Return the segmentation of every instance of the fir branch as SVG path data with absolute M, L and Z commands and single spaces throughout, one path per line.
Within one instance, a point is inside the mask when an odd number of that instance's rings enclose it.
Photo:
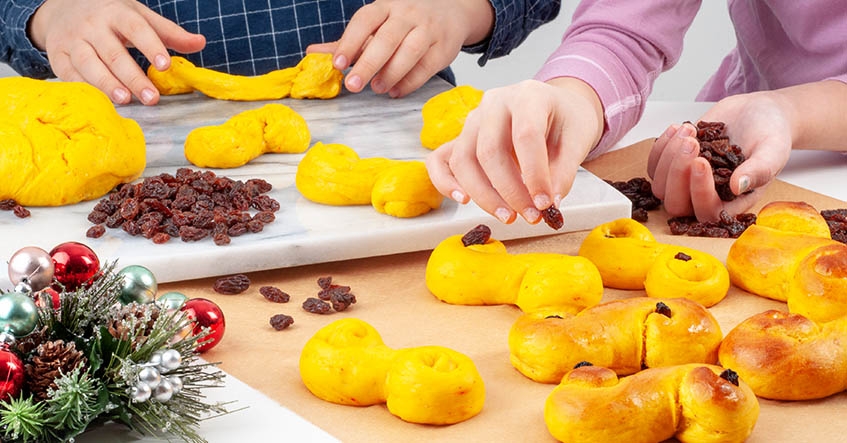
M 90 378 L 88 372 L 82 370 L 79 366 L 68 374 L 63 375 L 56 379 L 57 389 L 48 391 L 51 398 L 47 399 L 49 422 L 59 429 L 69 432 L 74 435 L 81 433 L 96 416 L 98 412 L 97 408 L 99 384 L 96 380 Z
M 8 401 L 0 401 L 0 426 L 3 430 L 3 440 L 17 440 L 25 443 L 30 441 L 37 442 L 45 440 L 47 419 L 49 417 L 45 414 L 46 408 L 43 403 L 35 401 L 33 397 L 29 397 L 13 398 Z

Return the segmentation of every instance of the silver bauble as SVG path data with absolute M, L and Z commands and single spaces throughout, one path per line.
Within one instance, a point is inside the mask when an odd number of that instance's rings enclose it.
M 162 379 L 160 372 L 156 368 L 150 367 L 145 367 L 139 372 L 138 376 L 139 382 L 147 384 L 151 389 L 154 389 L 161 383 Z
M 145 383 L 139 383 L 131 388 L 131 394 L 130 392 L 132 402 L 137 403 L 145 402 L 150 398 L 152 393 L 152 389 Z
M 157 282 L 151 271 L 143 266 L 136 265 L 132 265 L 124 268 L 117 273 L 122 277 L 121 292 L 119 297 L 119 301 L 124 304 L 128 304 L 134 302 L 141 304 L 151 303 L 155 298 L 157 290 Z
M 162 370 L 162 372 L 165 372 L 176 369 L 180 366 L 181 362 L 181 356 L 179 352 L 173 349 L 169 349 L 162 352 L 160 361 L 159 366 Z
M 53 260 L 49 253 L 38 247 L 24 247 L 13 254 L 8 263 L 8 273 L 10 281 L 15 285 L 24 282 L 29 286 L 32 292 L 36 292 L 45 288 L 51 284 L 53 280 L 55 268 Z
M 172 387 L 174 395 L 178 393 L 182 390 L 183 386 L 182 379 L 178 376 L 172 376 L 168 377 L 168 379 Z
M 171 383 L 168 378 L 163 378 L 160 383 L 157 387 L 153 389 L 152 396 L 153 399 L 160 402 L 166 402 L 171 399 L 174 393 L 173 387 Z

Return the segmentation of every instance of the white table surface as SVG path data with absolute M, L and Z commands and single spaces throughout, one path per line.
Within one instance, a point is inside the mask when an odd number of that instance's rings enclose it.
M 279 429 L 286 429 L 285 441 L 310 442 L 334 441 L 334 438 L 277 403 L 234 378 L 228 377 L 225 387 L 210 393 L 216 399 L 225 400 L 238 399 L 238 404 L 249 408 L 230 415 L 209 420 L 201 426 L 200 434 L 211 443 L 218 443 L 238 441 L 280 441 Z M 794 152 L 788 165 L 778 177 L 785 181 L 842 200 L 847 200 L 847 189 L 839 179 L 847 170 L 847 157 L 837 153 L 817 151 Z M 710 105 L 706 103 L 650 102 L 641 121 L 616 147 L 623 147 L 661 133 L 670 123 L 697 119 Z M 102 428 L 77 438 L 78 443 L 133 442 L 154 442 L 165 441 L 128 433 L 120 426 Z

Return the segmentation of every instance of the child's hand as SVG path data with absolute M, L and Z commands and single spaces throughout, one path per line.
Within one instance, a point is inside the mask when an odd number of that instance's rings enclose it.
M 456 139 L 441 146 L 428 156 L 426 163 L 433 184 L 442 194 L 464 204 L 473 199 L 478 206 L 505 223 L 514 222 L 517 213 L 532 224 L 540 220 L 540 211 L 559 201 L 570 191 L 578 167 L 601 136 L 604 128 L 604 119 L 599 99 L 593 89 L 582 81 L 572 78 L 555 78 L 546 83 L 530 80 L 502 88 L 492 89 L 485 93 L 479 106 L 468 115 L 462 132 Z
M 392 97 L 401 97 L 415 90 L 453 61 L 464 45 L 474 44 L 485 39 L 493 28 L 494 18 L 493 9 L 487 0 L 378 0 L 358 10 L 353 16 L 339 41 L 308 46 L 307 52 L 333 52 L 335 67 L 342 71 L 353 65 L 345 80 L 345 87 L 352 92 L 361 92 L 370 81 L 372 90 L 377 93 L 387 93 Z
M 652 189 L 655 195 L 662 200 L 669 216 L 695 215 L 700 221 L 716 221 L 722 209 L 732 215 L 744 212 L 753 206 L 760 197 L 765 186 L 770 183 L 786 164 L 790 155 L 792 139 L 791 126 L 785 104 L 772 92 L 759 92 L 728 97 L 720 101 L 701 117 L 701 121 L 718 121 L 726 123 L 730 141 L 740 147 L 747 159 L 734 172 L 730 179 L 730 190 L 739 197 L 730 202 L 722 201 L 715 190 L 711 167 L 707 160 L 699 157 L 699 147 L 694 126 L 688 124 L 671 126 L 654 143 L 648 161 L 648 172 L 653 181 Z M 748 189 L 754 192 L 744 194 Z
M 200 51 L 205 45 L 205 39 L 202 35 L 189 33 L 174 23 L 162 17 L 135 0 L 48 0 L 37 9 L 31 20 L 29 33 L 34 45 L 47 53 L 53 71 L 61 80 L 88 82 L 107 94 L 115 103 L 124 104 L 130 102 L 133 94 L 143 103 L 149 105 L 158 103 L 159 93 L 126 48 L 135 47 L 158 69 L 163 70 L 169 68 L 170 60 L 167 48 L 183 53 Z

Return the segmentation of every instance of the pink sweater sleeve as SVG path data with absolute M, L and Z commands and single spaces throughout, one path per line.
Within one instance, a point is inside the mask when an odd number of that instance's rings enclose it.
M 656 77 L 662 72 L 671 68 L 678 61 L 681 54 L 684 34 L 690 26 L 700 6 L 701 0 L 583 0 L 577 8 L 560 46 L 548 59 L 534 79 L 544 81 L 558 77 L 573 77 L 581 79 L 593 87 L 602 102 L 606 126 L 602 138 L 589 154 L 589 159 L 605 152 L 624 136 L 639 120 Z

